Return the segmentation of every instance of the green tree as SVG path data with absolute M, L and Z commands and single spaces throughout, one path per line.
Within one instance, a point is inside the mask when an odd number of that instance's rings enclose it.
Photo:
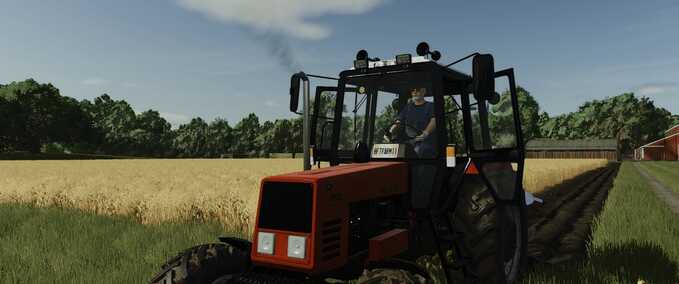
M 259 128 L 259 133 L 257 137 L 257 141 L 256 141 L 259 146 L 258 156 L 263 157 L 267 157 L 269 153 L 273 153 L 276 146 L 274 142 L 274 123 L 270 121 L 265 121 Z
M 665 131 L 672 123 L 672 114 L 665 109 L 656 107 L 650 99 L 645 97 L 638 98 L 632 93 L 627 93 L 601 100 L 595 100 L 584 103 L 576 112 L 565 114 L 550 118 L 541 126 L 541 132 L 544 137 L 560 139 L 603 139 L 608 138 L 618 139 L 621 145 L 621 150 L 625 153 L 629 153 L 635 148 L 663 136 Z
M 27 150 L 33 152 L 39 152 L 42 145 L 49 143 L 57 143 L 72 144 L 88 138 L 91 128 L 91 118 L 79 108 L 77 101 L 71 98 L 61 96 L 58 89 L 51 84 L 41 84 L 32 79 L 19 82 L 13 82 L 0 88 L 0 95 L 3 99 L 4 122 L 2 128 L 4 148 L 16 150 Z
M 272 139 L 273 143 L 273 148 L 272 152 L 276 152 L 278 153 L 285 152 L 291 152 L 289 145 L 292 143 L 290 142 L 292 135 L 292 124 L 291 120 L 287 119 L 279 119 L 274 122 L 273 131 L 273 135 Z
M 375 130 L 374 141 L 382 141 L 383 137 L 386 133 L 387 128 L 391 126 L 395 120 L 398 114 L 392 106 L 393 105 L 388 105 L 375 117 Z
M 233 130 L 226 120 L 222 118 L 217 118 L 209 124 L 208 129 L 207 148 L 207 152 L 209 157 L 219 157 L 223 155 L 231 152 L 231 149 L 234 142 Z
M 517 99 L 519 106 L 520 119 L 524 142 L 536 137 L 540 137 L 540 122 L 539 105 L 535 99 L 531 96 L 529 92 L 520 86 L 517 86 Z M 500 133 L 505 132 L 509 129 L 513 130 L 513 115 L 511 103 L 511 96 L 509 90 L 505 90 L 502 94 L 499 102 L 491 107 L 492 113 L 490 117 L 490 122 L 493 127 L 493 133 Z
M 137 155 L 147 155 L 157 157 L 162 157 L 168 155 L 172 146 L 172 135 L 170 123 L 160 116 L 159 112 L 152 110 L 148 110 L 136 116 L 136 128 L 131 131 L 130 135 L 134 141 L 135 151 Z
M 87 101 L 82 102 L 81 106 L 89 112 L 93 120 L 95 128 L 103 134 L 103 139 L 101 147 L 104 152 L 110 154 L 134 154 L 136 145 L 135 141 L 145 134 L 138 130 L 133 134 L 133 130 L 137 129 L 137 118 L 135 113 L 129 104 L 123 100 L 118 101 L 111 99 L 109 95 L 104 94 L 94 99 L 93 105 Z
M 187 158 L 192 157 L 205 157 L 207 153 L 207 149 L 208 125 L 202 118 L 198 117 L 199 118 L 193 118 L 189 123 L 181 125 L 176 131 L 173 145 L 179 157 Z
M 238 154 L 247 154 L 252 155 L 256 154 L 259 148 L 257 141 L 257 137 L 259 133 L 260 124 L 259 123 L 259 119 L 256 114 L 250 113 L 249 115 L 238 122 L 234 129 L 235 136 L 234 141 L 234 152 Z
M 303 144 L 303 120 L 302 116 L 297 118 L 291 119 L 290 135 L 288 140 L 287 151 L 293 153 L 301 153 Z
M 12 127 L 11 108 L 10 104 L 4 97 L 0 97 L 0 152 L 8 151 L 11 150 L 11 145 L 13 144 L 11 139 L 12 133 Z M 2 88 L 1 84 L 0 88 Z

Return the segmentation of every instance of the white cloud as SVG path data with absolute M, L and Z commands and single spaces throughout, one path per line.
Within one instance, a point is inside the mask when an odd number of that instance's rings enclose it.
M 191 118 L 189 116 L 182 114 L 171 113 L 165 112 L 159 112 L 160 116 L 162 117 L 172 125 L 172 128 L 177 128 L 182 124 L 184 124 L 190 122 Z
M 361 14 L 371 10 L 386 0 L 290 0 L 286 1 L 282 0 L 178 0 L 179 5 L 184 8 L 202 13 L 213 19 L 229 23 L 234 23 L 253 28 L 260 32 L 277 32 L 304 39 L 322 39 L 328 37 L 331 33 L 330 28 L 314 22 L 310 19 L 332 14 L 339 15 L 344 14 L 351 15 Z
M 636 92 L 640 94 L 641 95 L 651 95 L 667 93 L 671 91 L 676 87 L 676 83 L 649 83 L 641 86 L 636 89 Z
M 103 85 L 110 83 L 110 81 L 105 79 L 94 77 L 93 78 L 89 78 L 82 81 L 80 83 L 84 85 L 94 86 L 98 86 Z

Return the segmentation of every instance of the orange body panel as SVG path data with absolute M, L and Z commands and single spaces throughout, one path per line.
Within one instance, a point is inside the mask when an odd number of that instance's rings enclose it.
M 379 261 L 396 255 L 407 250 L 408 248 L 408 230 L 402 229 L 393 229 L 369 240 L 369 255 L 368 259 L 371 261 Z
M 370 162 L 369 163 L 349 164 L 267 177 L 262 180 L 260 187 L 260 196 L 257 207 L 261 206 L 262 186 L 265 182 L 276 182 L 305 183 L 312 184 L 313 195 L 311 234 L 269 230 L 259 227 L 257 223 L 253 232 L 251 258 L 254 264 L 288 269 L 305 272 L 311 274 L 319 274 L 342 266 L 347 262 L 349 219 L 349 205 L 355 202 L 408 193 L 408 168 L 405 162 Z M 303 236 L 307 236 L 307 258 L 303 261 L 287 258 L 287 238 L 289 234 Z M 257 253 L 257 236 L 259 231 L 276 233 L 275 255 L 265 255 Z M 339 245 L 336 255 L 327 253 L 328 249 Z M 338 244 L 327 245 L 328 240 L 336 238 L 338 237 Z M 284 240 L 279 244 L 279 233 Z M 259 220 L 259 211 L 255 220 Z

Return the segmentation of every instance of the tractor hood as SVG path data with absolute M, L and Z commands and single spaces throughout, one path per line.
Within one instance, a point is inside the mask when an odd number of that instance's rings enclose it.
M 295 270 L 313 274 L 319 274 L 341 266 L 347 262 L 350 209 L 351 205 L 362 201 L 408 193 L 408 165 L 404 162 L 370 162 L 357 164 L 349 164 L 266 177 L 261 182 L 260 193 L 251 256 L 253 263 L 261 265 Z

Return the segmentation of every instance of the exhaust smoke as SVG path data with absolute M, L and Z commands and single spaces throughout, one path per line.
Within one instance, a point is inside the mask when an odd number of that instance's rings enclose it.
M 266 49 L 269 53 L 279 64 L 281 66 L 290 72 L 298 72 L 302 70 L 301 66 L 297 60 L 287 38 L 283 35 L 270 32 L 259 32 L 257 33 L 253 33 L 253 38 L 257 41 L 263 43 Z

